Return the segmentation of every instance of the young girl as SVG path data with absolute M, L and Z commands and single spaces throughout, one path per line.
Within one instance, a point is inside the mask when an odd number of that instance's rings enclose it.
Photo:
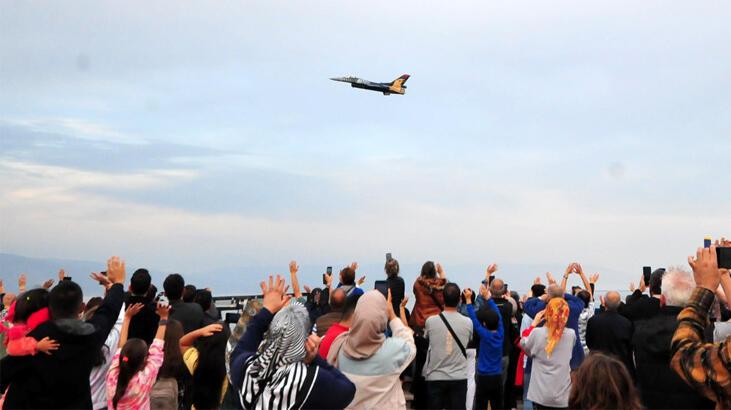
M 170 307 L 166 305 L 158 305 L 157 312 L 160 318 L 157 332 L 148 353 L 147 344 L 141 339 L 127 339 L 130 319 L 143 308 L 144 304 L 134 304 L 127 309 L 120 337 L 119 348 L 112 360 L 112 364 L 107 375 L 107 400 L 109 409 L 150 409 L 150 392 L 154 384 L 163 361 L 164 338 Z
M 59 344 L 47 337 L 39 341 L 26 335 L 31 331 L 44 322 L 50 319 L 48 304 L 48 289 L 40 288 L 25 292 L 11 305 L 6 316 L 6 321 L 12 323 L 9 327 L 0 325 L 0 331 L 6 334 L 5 341 L 8 355 L 15 356 L 34 355 L 40 351 L 48 354 L 52 351 L 58 349 Z

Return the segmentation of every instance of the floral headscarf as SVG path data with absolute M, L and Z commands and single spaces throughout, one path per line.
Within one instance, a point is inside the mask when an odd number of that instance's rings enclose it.
M 547 338 L 548 340 L 545 350 L 549 359 L 555 346 L 561 338 L 568 319 L 570 310 L 567 302 L 562 298 L 552 298 L 546 308 L 545 318 L 546 322 L 545 326 L 547 329 L 548 334 Z

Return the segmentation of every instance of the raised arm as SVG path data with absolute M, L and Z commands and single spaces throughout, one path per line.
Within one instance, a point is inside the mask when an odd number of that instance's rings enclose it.
M 126 274 L 124 261 L 113 255 L 107 262 L 107 269 L 108 279 L 112 284 L 108 289 L 102 304 L 87 322 L 93 324 L 97 330 L 95 334 L 95 341 L 98 346 L 102 346 L 106 340 L 118 317 L 119 313 L 122 308 L 124 295 L 124 285 Z
M 298 281 L 297 274 L 299 267 L 294 260 L 289 263 L 289 268 L 292 286 L 294 294 L 295 299 L 298 299 L 302 297 L 302 295 Z
M 195 342 L 198 338 L 203 337 L 208 337 L 223 330 L 223 325 L 219 323 L 212 324 L 185 334 L 180 340 L 180 345 L 181 353 L 185 353 Z
M 467 306 L 467 312 L 473 324 L 473 327 L 480 338 L 487 338 L 490 332 L 485 328 L 482 325 L 477 318 L 474 307 L 472 303 L 472 290 L 468 288 L 462 292 L 465 298 L 465 302 Z
M 714 300 L 714 291 L 718 286 L 721 280 L 721 273 L 718 268 L 715 245 L 708 248 L 698 248 L 695 260 L 689 256 L 689 263 L 693 269 L 696 287 L 687 306 L 678 316 L 679 324 L 672 340 L 671 347 L 672 353 L 671 366 L 686 383 L 708 398 L 722 404 L 723 397 L 719 397 L 715 392 L 723 392 L 730 378 L 731 358 L 728 353 L 731 347 L 725 342 L 713 344 L 709 343 L 704 343 L 703 334 L 705 328 L 708 324 L 708 315 Z
M 408 296 L 404 296 L 400 304 L 399 315 L 400 319 L 404 325 L 408 327 L 408 321 L 406 315 L 406 306 L 408 302 Z M 389 291 L 389 297 L 390 295 L 390 289 Z

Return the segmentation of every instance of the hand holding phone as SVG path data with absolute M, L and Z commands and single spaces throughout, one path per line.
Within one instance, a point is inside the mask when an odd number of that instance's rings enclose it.
M 649 266 L 644 266 L 643 269 L 643 279 L 645 287 L 650 286 L 650 281 L 652 272 L 652 268 Z

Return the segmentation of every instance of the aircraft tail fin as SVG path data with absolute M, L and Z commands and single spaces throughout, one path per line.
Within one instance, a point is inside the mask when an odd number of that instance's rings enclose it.
M 408 74 L 403 74 L 403 75 L 391 82 L 391 85 L 395 87 L 401 87 L 410 77 L 410 75 Z

